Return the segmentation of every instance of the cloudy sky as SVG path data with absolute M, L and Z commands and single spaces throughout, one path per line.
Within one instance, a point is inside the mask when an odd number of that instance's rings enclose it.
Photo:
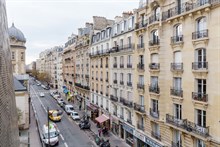
M 92 16 L 104 16 L 110 19 L 114 19 L 114 16 L 121 15 L 123 11 L 131 11 L 138 7 L 139 0 L 6 0 L 8 22 L 9 28 L 14 21 L 16 27 L 20 29 L 24 34 L 27 40 L 26 47 L 27 47 L 26 54 L 26 64 L 28 64 L 35 60 L 39 57 L 39 53 L 44 50 L 58 45 L 63 45 L 67 41 L 67 37 L 73 33 L 77 33 L 77 28 L 84 27 L 85 22 L 92 22 Z

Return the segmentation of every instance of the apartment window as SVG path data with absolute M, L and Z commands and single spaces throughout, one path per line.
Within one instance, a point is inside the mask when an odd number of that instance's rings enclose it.
M 108 72 L 106 72 L 106 79 L 108 79 Z
M 132 101 L 132 92 L 127 91 L 129 92 L 127 92 L 127 97 L 129 101 Z
M 101 96 L 101 104 L 103 107 L 103 98 Z
M 160 17 L 160 7 L 158 7 L 154 10 L 155 16 L 155 20 L 159 21 Z
M 128 109 L 128 119 L 131 120 L 131 113 Z
M 174 36 L 181 36 L 182 34 L 182 24 L 178 24 L 174 26 Z
M 141 20 L 142 26 L 144 23 L 144 17 L 145 19 L 144 15 L 145 14 L 141 15 Z
M 151 101 L 152 111 L 154 112 L 158 112 L 158 100 L 152 99 Z
M 117 57 L 114 57 L 114 64 L 117 64 Z
M 120 39 L 120 48 L 123 48 L 123 39 Z
M 154 136 L 157 137 L 161 136 L 160 135 L 160 129 L 158 124 L 157 123 L 153 123 L 152 128 L 152 129 L 155 134 Z
M 195 54 L 195 59 L 197 63 L 197 66 L 196 67 L 200 69 L 201 68 L 206 68 L 207 67 L 206 62 L 206 49 L 202 48 L 198 49 L 196 49 Z
M 124 115 L 124 111 L 123 107 L 121 107 L 120 114 L 123 118 Z
M 120 24 L 117 24 L 117 33 L 120 33 Z
M 139 83 L 140 85 L 144 85 L 144 76 L 143 75 L 139 75 Z
M 101 53 L 103 53 L 103 45 L 101 45 Z
M 129 65 L 132 64 L 132 56 L 130 55 L 127 56 L 127 61 Z
M 202 31 L 207 29 L 207 26 L 206 17 L 202 17 L 198 19 L 197 20 L 196 27 L 197 31 Z
M 180 51 L 176 51 L 175 53 L 174 51 L 174 63 L 182 63 L 182 53 Z
M 94 71 L 92 71 L 92 77 L 94 77 Z
M 127 22 L 128 21 L 124 20 L 124 30 L 127 30 Z
M 98 78 L 98 71 L 96 71 L 96 78 Z
M 128 37 L 127 39 L 128 47 L 131 48 L 131 37 Z
M 92 100 L 94 103 L 94 94 L 92 94 Z
M 103 64 L 103 59 L 102 58 L 100 59 L 101 65 L 102 67 Z
M 151 76 L 151 86 L 155 88 L 159 87 L 158 86 L 158 77 L 154 76 Z
M 132 29 L 134 26 L 134 16 L 132 16 Z
M 196 121 L 197 125 L 201 126 L 202 127 L 206 127 L 206 111 L 202 110 L 196 109 Z
M 123 97 L 123 90 L 120 90 L 120 97 Z
M 199 139 L 197 139 L 196 142 L 196 147 L 206 147 L 205 142 Z
M 12 60 L 15 60 L 15 52 L 12 52 L 12 58 L 11 56 Z
M 117 98 L 117 89 L 116 88 L 112 89 L 114 90 L 114 94 Z
M 155 30 L 151 32 L 151 39 L 153 44 L 156 43 L 158 43 L 159 39 L 158 30 Z
M 96 84 L 96 90 L 98 90 L 98 84 Z
M 101 34 L 101 38 L 104 39 L 105 35 L 105 31 L 102 31 Z
M 139 38 L 139 44 L 142 49 L 144 42 L 144 40 L 143 35 L 140 35 Z
M 172 87 L 176 90 L 180 90 L 183 88 L 181 86 L 182 82 L 182 78 L 178 77 L 174 77 L 176 78 L 173 78 L 173 86 L 175 87 Z
M 21 60 L 24 60 L 24 52 L 21 52 Z
M 114 47 L 117 47 L 117 41 L 114 41 Z
M 106 108 L 109 108 L 109 102 L 110 101 L 106 100 Z
M 117 80 L 117 73 L 114 73 L 114 79 Z
M 108 38 L 110 33 L 110 29 L 109 27 L 106 31 L 106 38 Z
M 127 74 L 128 80 L 128 82 L 131 83 L 132 81 L 132 74 L 130 73 Z
M 159 55 L 155 53 L 153 54 L 151 54 L 151 63 L 159 63 Z
M 120 64 L 123 65 L 124 63 L 124 57 L 122 55 L 120 58 Z
M 133 26 L 132 25 L 132 18 L 129 18 L 128 21 L 128 27 L 130 30 Z
M 197 91 L 199 95 L 207 94 L 206 93 L 206 79 L 196 79 L 197 85 Z
M 120 81 L 124 81 L 124 74 L 122 73 L 120 73 Z
M 144 55 L 139 55 L 139 64 L 142 64 L 140 65 L 144 64 Z
M 144 96 L 142 95 L 140 95 L 139 98 L 140 105 L 144 106 Z
M 124 22 L 122 22 L 121 25 L 121 32 L 123 32 L 125 28 L 124 26 Z
M 96 103 L 98 103 L 98 96 L 96 96 Z
M 182 147 L 182 141 L 180 131 L 176 130 L 173 130 L 173 142 L 174 142 L 176 146 L 174 147 Z
M 177 119 L 182 119 L 182 105 L 178 104 L 174 104 L 174 117 Z
M 106 49 L 109 49 L 109 43 L 106 43 Z

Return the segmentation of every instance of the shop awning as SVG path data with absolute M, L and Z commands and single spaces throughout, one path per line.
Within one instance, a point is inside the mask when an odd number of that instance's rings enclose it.
M 109 117 L 103 114 L 102 115 L 94 119 L 101 124 L 102 123 L 108 120 L 109 118 Z
M 87 105 L 87 108 L 93 111 L 98 110 L 98 107 L 94 106 L 91 102 L 90 105 Z

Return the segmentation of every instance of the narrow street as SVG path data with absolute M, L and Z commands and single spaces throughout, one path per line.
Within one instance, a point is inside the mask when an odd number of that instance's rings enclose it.
M 88 136 L 85 131 L 80 130 L 77 124 L 77 122 L 74 122 L 64 111 L 63 116 L 61 122 L 58 122 L 56 123 L 58 127 L 60 133 L 59 138 L 59 147 L 90 147 L 95 146 Z M 45 90 L 40 86 L 35 85 L 37 84 L 32 85 L 31 83 L 31 97 L 34 108 L 36 110 L 37 116 L 39 120 L 39 126 L 41 127 L 44 125 L 43 124 L 47 123 L 47 107 L 49 107 L 49 109 L 58 109 L 63 111 L 63 109 L 57 104 L 55 99 L 53 99 L 50 95 L 49 90 Z M 45 94 L 45 97 L 41 97 L 40 98 L 39 93 L 42 92 Z

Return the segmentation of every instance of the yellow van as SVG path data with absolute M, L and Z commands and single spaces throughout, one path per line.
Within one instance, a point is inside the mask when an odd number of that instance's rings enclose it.
M 64 113 L 60 110 L 49 110 L 49 116 L 50 120 L 55 121 L 53 122 L 57 121 L 61 121 L 62 115 Z

